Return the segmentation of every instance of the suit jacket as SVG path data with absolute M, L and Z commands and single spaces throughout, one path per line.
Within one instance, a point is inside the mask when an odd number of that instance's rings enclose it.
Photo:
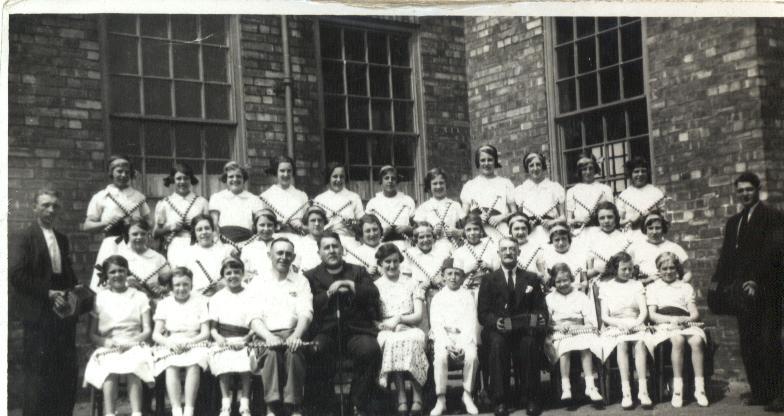
M 348 334 L 359 333 L 376 336 L 378 332 L 373 321 L 381 320 L 379 292 L 371 277 L 363 267 L 344 262 L 341 274 L 336 276 L 330 274 L 323 263 L 304 273 L 309 282 L 313 296 L 313 304 L 314 316 L 310 331 L 313 335 L 335 329 L 337 325 L 336 313 L 338 296 L 341 296 L 341 319 Z M 351 296 L 337 294 L 329 297 L 326 292 L 335 280 L 352 280 L 355 284 L 355 293 Z
M 479 322 L 483 325 L 485 329 L 496 330 L 496 323 L 499 318 L 504 318 L 526 313 L 541 313 L 546 319 L 548 314 L 544 295 L 537 276 L 533 273 L 516 268 L 514 296 L 509 293 L 505 269 L 501 268 L 483 277 L 480 284 L 477 309 Z
M 9 274 L 11 286 L 18 299 L 17 306 L 22 319 L 28 321 L 37 321 L 44 313 L 51 313 L 51 303 L 48 296 L 49 290 L 60 290 L 71 289 L 78 283 L 71 265 L 68 239 L 64 234 L 54 231 L 60 252 L 61 262 L 62 280 L 54 283 L 51 261 L 45 238 L 42 230 L 36 222 L 10 240 L 9 263 Z

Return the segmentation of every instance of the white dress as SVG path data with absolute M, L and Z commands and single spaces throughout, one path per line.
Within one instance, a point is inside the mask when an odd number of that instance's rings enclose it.
M 210 320 L 217 324 L 219 333 L 226 338 L 226 343 L 240 345 L 249 331 L 247 324 L 248 316 L 248 309 L 250 305 L 250 298 L 245 290 L 235 293 L 227 288 L 223 288 L 210 298 L 208 305 Z M 228 346 L 215 345 L 210 349 L 209 364 L 210 372 L 216 376 L 227 373 L 243 373 L 251 371 L 248 353 L 244 346 L 235 348 Z M 239 328 L 244 328 L 244 333 L 240 335 L 237 331 L 241 332 Z
M 186 302 L 178 302 L 174 296 L 165 297 L 158 305 L 153 317 L 154 321 L 164 321 L 166 331 L 170 333 L 169 337 L 173 340 L 186 340 L 199 334 L 201 325 L 209 321 L 207 298 L 193 293 Z M 169 367 L 188 367 L 192 365 L 198 365 L 203 369 L 208 368 L 208 360 L 209 348 L 206 343 L 195 346 L 180 354 L 174 354 L 168 347 L 158 346 L 154 348 L 153 353 L 155 375 L 159 374 Z
M 627 188 L 616 197 L 615 203 L 622 220 L 627 219 L 633 223 L 653 210 L 658 209 L 664 212 L 665 202 L 665 195 L 660 189 L 650 184 L 647 184 L 641 188 L 631 186 Z M 639 229 L 630 231 L 630 238 L 635 241 L 639 239 L 643 240 L 647 238 Z
M 565 189 L 559 184 L 552 181 L 548 178 L 544 178 L 541 182 L 537 183 L 528 178 L 514 190 L 514 200 L 518 207 L 519 211 L 536 221 L 546 219 L 552 219 L 558 217 L 558 205 L 563 206 L 565 198 Z M 533 242 L 542 245 L 549 243 L 549 235 L 542 225 L 538 224 L 533 226 L 528 239 Z
M 375 247 L 371 247 L 363 243 L 356 247 L 344 249 L 344 260 L 349 263 L 366 268 L 377 265 L 377 261 L 375 257 L 375 254 L 380 245 Z
M 285 189 L 277 184 L 273 184 L 265 191 L 261 193 L 260 198 L 265 206 L 274 212 L 280 226 L 289 225 L 291 220 L 302 220 L 303 215 L 308 206 L 308 196 L 303 191 L 299 190 L 292 185 Z M 292 241 L 299 238 L 299 234 L 287 231 L 279 233 Z
M 299 239 L 295 243 L 295 250 L 297 258 L 299 262 L 301 271 L 307 271 L 312 269 L 319 265 L 322 261 L 318 250 L 318 246 L 316 241 L 312 235 L 306 235 Z
M 640 294 L 644 295 L 645 289 L 641 282 L 632 280 L 621 283 L 614 279 L 604 283 L 600 286 L 599 295 L 602 305 L 606 305 L 610 316 L 616 318 L 621 318 L 630 322 L 635 321 L 640 313 L 639 305 L 637 301 Z M 646 331 L 634 331 L 630 333 L 624 333 L 619 331 L 617 327 L 606 326 L 601 330 L 600 338 L 602 345 L 602 360 L 605 361 L 612 353 L 620 342 L 639 341 L 646 339 Z
M 496 270 L 501 267 L 501 260 L 498 254 L 498 250 L 496 244 L 490 238 L 485 237 L 477 244 L 473 246 L 467 242 L 453 252 L 453 257 L 462 259 L 462 268 L 466 276 L 465 285 L 468 283 L 468 277 L 472 276 L 478 272 L 478 260 L 482 260 L 484 266 L 491 272 Z M 475 291 L 478 294 L 478 285 Z
M 448 198 L 443 198 L 439 200 L 435 198 L 430 198 L 419 206 L 416 210 L 414 216 L 415 223 L 426 222 L 435 227 L 441 226 L 446 227 L 457 228 L 458 223 L 464 216 L 464 212 L 460 203 Z M 438 238 L 434 244 L 434 249 L 441 250 L 446 250 L 450 253 L 457 248 L 444 235 L 434 237 Z
M 667 283 L 660 279 L 658 279 L 646 287 L 646 299 L 648 306 L 657 306 L 658 311 L 664 308 L 676 308 L 682 311 L 683 316 L 688 316 L 688 308 L 689 304 L 695 303 L 695 292 L 693 287 L 688 283 L 678 280 L 676 280 L 671 283 Z M 653 351 L 656 346 L 662 342 L 669 340 L 673 336 L 677 335 L 690 336 L 696 336 L 702 339 L 704 344 L 707 339 L 704 330 L 695 323 L 693 326 L 687 325 L 677 325 L 666 323 L 654 325 L 654 332 L 646 335 L 645 342 L 650 352 Z
M 121 343 L 128 342 L 133 337 L 141 333 L 143 329 L 142 315 L 150 310 L 149 299 L 142 293 L 132 288 L 128 288 L 120 294 L 110 290 L 100 291 L 96 296 L 94 313 L 98 321 L 98 331 L 101 336 Z M 149 346 L 138 345 L 122 352 L 116 349 L 100 347 L 94 351 L 85 369 L 84 386 L 90 385 L 100 389 L 107 377 L 111 374 L 134 374 L 146 383 L 154 383 L 153 361 Z
M 199 293 L 212 283 L 221 279 L 220 272 L 222 261 L 231 254 L 232 248 L 229 244 L 225 245 L 218 242 L 208 248 L 204 248 L 197 243 L 190 246 L 187 252 L 186 261 L 181 264 L 174 264 L 171 266 L 185 266 L 193 273 L 193 293 Z
M 240 229 L 244 230 L 243 235 L 238 234 L 238 238 L 232 238 L 232 236 L 227 236 L 236 242 L 245 241 L 248 237 L 242 238 L 245 234 L 250 236 L 253 228 L 253 223 L 254 215 L 258 215 L 263 208 L 264 210 L 264 205 L 258 196 L 244 190 L 236 195 L 227 188 L 212 195 L 209 201 L 209 211 L 217 211 L 220 213 L 218 226 L 221 228 L 232 229 Z
M 382 225 L 383 230 L 386 231 L 391 225 L 402 226 L 410 225 L 410 219 L 414 216 L 415 206 L 414 200 L 409 196 L 397 191 L 394 197 L 386 197 L 382 191 L 377 193 L 372 199 L 368 201 L 365 212 L 369 214 L 373 214 L 378 218 Z M 401 250 L 407 246 L 403 241 L 395 241 L 395 243 Z
M 688 255 L 684 249 L 678 244 L 668 240 L 664 240 L 658 244 L 651 243 L 647 240 L 638 240 L 630 246 L 628 252 L 632 256 L 634 264 L 639 266 L 640 271 L 651 277 L 656 277 L 658 270 L 655 263 L 656 258 L 661 254 L 665 252 L 670 252 L 676 255 L 682 264 L 689 259 Z
M 161 271 L 168 263 L 164 257 L 159 253 L 151 249 L 147 249 L 145 252 L 140 254 L 133 250 L 130 246 L 124 244 L 119 248 L 119 253 L 128 261 L 130 273 L 139 280 L 149 286 L 152 286 L 158 283 L 158 277 Z
M 339 192 L 335 192 L 329 189 L 317 196 L 314 200 L 315 204 L 325 210 L 328 220 L 325 230 L 332 230 L 339 234 L 342 243 L 344 247 L 354 248 L 360 244 L 356 239 L 354 234 L 354 230 L 346 226 L 345 221 L 355 221 L 360 219 L 364 213 L 362 201 L 358 194 L 344 188 Z
M 430 307 L 430 319 L 431 325 L 430 338 L 434 340 L 434 350 L 443 350 L 452 343 L 462 350 L 475 349 L 477 344 L 477 335 L 478 321 L 476 303 L 471 292 L 461 287 L 454 291 L 445 286 L 433 297 Z
M 593 260 L 593 268 L 601 273 L 604 272 L 606 264 L 612 256 L 620 252 L 627 252 L 633 242 L 629 240 L 629 235 L 618 230 L 614 230 L 610 233 L 606 233 L 598 227 L 591 227 L 580 235 L 576 242 L 577 245 L 584 250 L 587 261 Z
M 551 325 L 569 323 L 576 326 L 597 329 L 597 324 L 595 307 L 584 293 L 574 289 L 565 296 L 555 289 L 545 297 L 549 313 Z M 563 355 L 571 351 L 589 350 L 597 357 L 602 358 L 602 349 L 597 332 L 583 333 L 567 334 L 555 333 L 548 336 L 546 342 L 553 348 L 544 348 L 553 364 Z
M 166 253 L 167 258 L 181 259 L 190 244 L 190 224 L 192 219 L 198 215 L 203 214 L 209 214 L 209 205 L 206 199 L 191 192 L 191 193 L 184 197 L 175 192 L 162 200 L 155 206 L 155 220 L 158 227 L 170 227 L 175 226 L 179 223 L 184 223 L 187 227 L 174 234 L 170 234 L 166 235 L 168 246 Z
M 586 255 L 578 248 L 571 246 L 569 250 L 564 253 L 560 253 L 555 250 L 554 246 L 548 244 L 543 249 L 541 258 L 544 264 L 547 275 L 546 278 L 551 281 L 549 270 L 558 263 L 564 263 L 568 265 L 575 279 L 573 285 L 574 289 L 580 289 L 580 273 L 586 270 Z
M 598 203 L 604 201 L 613 202 L 613 193 L 611 189 L 608 185 L 597 182 L 590 183 L 592 184 L 579 183 L 570 188 L 566 192 L 565 204 L 568 220 L 587 223 L 594 212 Z
M 506 214 L 510 212 L 508 206 L 514 202 L 514 185 L 508 178 L 497 176 L 489 179 L 481 175 L 479 175 L 465 183 L 461 191 L 460 199 L 464 208 L 467 207 L 471 210 L 478 208 L 497 211 L 501 214 Z M 500 239 L 509 235 L 507 222 L 502 222 L 497 227 L 493 227 L 488 224 L 483 224 L 486 233 L 497 245 Z
M 539 261 L 542 257 L 544 252 L 544 248 L 537 244 L 529 241 L 525 244 L 519 246 L 520 254 L 518 257 L 518 267 L 522 268 L 527 271 L 537 274 L 539 273 L 537 265 Z

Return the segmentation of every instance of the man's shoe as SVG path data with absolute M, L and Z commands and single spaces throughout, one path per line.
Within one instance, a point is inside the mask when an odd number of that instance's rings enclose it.
M 772 401 L 764 407 L 764 410 L 768 412 L 784 412 L 784 397 L 778 397 Z
M 505 404 L 500 404 L 496 406 L 494 413 L 495 416 L 508 416 L 509 414 L 508 410 Z
M 529 416 L 537 416 L 541 414 L 542 413 L 542 409 L 538 402 L 534 400 L 530 400 L 528 404 L 526 410 L 526 414 Z

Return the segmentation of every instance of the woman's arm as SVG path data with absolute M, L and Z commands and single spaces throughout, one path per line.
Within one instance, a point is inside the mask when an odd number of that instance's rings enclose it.
M 169 346 L 169 337 L 164 335 L 165 327 L 165 320 L 155 320 L 154 329 L 153 328 L 152 338 L 155 343 L 165 346 Z
M 661 314 L 658 313 L 658 305 L 648 305 L 648 311 L 650 319 L 654 324 L 673 323 L 678 321 L 678 318 Z
M 640 293 L 636 295 L 636 298 L 639 309 L 639 315 L 635 321 L 634 326 L 638 326 L 644 324 L 648 317 L 648 312 L 647 303 L 644 292 L 640 292 Z
M 110 347 L 114 346 L 114 342 L 109 338 L 107 338 L 100 336 L 98 328 L 99 320 L 97 315 L 92 315 L 90 326 L 90 338 L 93 344 L 97 347 Z
M 688 307 L 689 314 L 688 321 L 692 322 L 696 322 L 700 320 L 700 315 L 699 311 L 695 302 L 691 301 L 692 302 L 689 302 L 687 307 Z
M 689 284 L 692 279 L 691 261 L 692 260 L 688 259 L 683 262 L 682 261 L 682 266 L 684 273 L 682 277 L 682 281 Z
M 129 341 L 132 343 L 137 343 L 145 341 L 149 339 L 152 331 L 151 324 L 151 313 L 149 309 L 147 309 L 141 314 L 142 331 L 134 337 L 131 337 Z
M 411 313 L 400 316 L 400 323 L 405 324 L 411 326 L 418 326 L 422 319 L 423 303 L 425 302 L 421 299 L 414 299 L 413 305 L 415 310 Z
M 210 336 L 210 328 L 209 321 L 205 321 L 200 324 L 200 331 L 195 337 L 191 338 L 190 342 L 195 343 L 203 341 L 209 340 Z
M 218 323 L 215 321 L 210 321 L 210 334 L 212 338 L 216 343 L 221 344 L 225 343 L 226 341 L 225 337 L 219 334 L 218 329 L 217 330 Z

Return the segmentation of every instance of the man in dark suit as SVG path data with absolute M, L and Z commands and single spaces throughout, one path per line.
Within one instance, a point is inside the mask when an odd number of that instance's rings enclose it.
M 23 416 L 71 416 L 74 407 L 77 379 L 77 370 L 75 340 L 75 329 L 78 315 L 62 318 L 54 312 L 54 308 L 61 309 L 66 307 L 66 291 L 73 288 L 77 282 L 69 259 L 69 246 L 67 237 L 52 228 L 60 207 L 59 195 L 56 191 L 44 189 L 38 191 L 34 198 L 35 223 L 18 235 L 10 239 L 9 272 L 10 282 L 17 300 L 18 312 L 22 319 L 24 332 L 24 383 Z
M 781 343 L 782 315 L 781 234 L 784 218 L 781 212 L 762 203 L 759 198 L 760 180 L 756 174 L 746 171 L 738 176 L 734 182 L 736 195 L 744 207 L 741 212 L 729 218 L 725 227 L 723 244 L 713 280 L 725 286 L 735 283 L 741 293 L 729 292 L 742 299 L 734 299 L 736 304 L 742 304 L 737 313 L 741 353 L 751 390 L 751 399 L 746 403 L 753 405 L 766 405 L 766 411 L 784 411 L 784 397 L 782 393 L 784 373 L 784 356 Z
M 310 386 L 313 390 L 309 399 L 314 406 L 322 405 L 313 413 L 324 414 L 324 402 L 330 400 L 338 348 L 342 349 L 343 356 L 353 359 L 353 366 L 350 396 L 355 407 L 354 414 L 361 415 L 369 413 L 373 390 L 381 363 L 381 350 L 376 338 L 378 333 L 374 321 L 380 320 L 380 307 L 379 292 L 365 268 L 343 262 L 343 249 L 339 236 L 332 231 L 325 231 L 318 239 L 317 244 L 323 263 L 304 273 L 309 281 L 313 297 L 313 319 L 310 330 L 315 345 L 308 376 Z
M 524 397 L 527 401 L 526 408 L 528 416 L 541 414 L 541 407 L 539 401 L 539 372 L 543 355 L 542 351 L 544 334 L 540 329 L 546 325 L 547 310 L 544 296 L 537 275 L 521 269 L 517 264 L 519 249 L 515 241 L 507 238 L 499 242 L 499 254 L 502 261 L 502 268 L 482 278 L 478 299 L 478 318 L 483 327 L 481 335 L 483 344 L 488 348 L 487 366 L 490 378 L 490 393 L 495 405 L 495 415 L 502 416 L 509 415 L 506 402 L 510 395 L 510 359 L 520 371 Z

